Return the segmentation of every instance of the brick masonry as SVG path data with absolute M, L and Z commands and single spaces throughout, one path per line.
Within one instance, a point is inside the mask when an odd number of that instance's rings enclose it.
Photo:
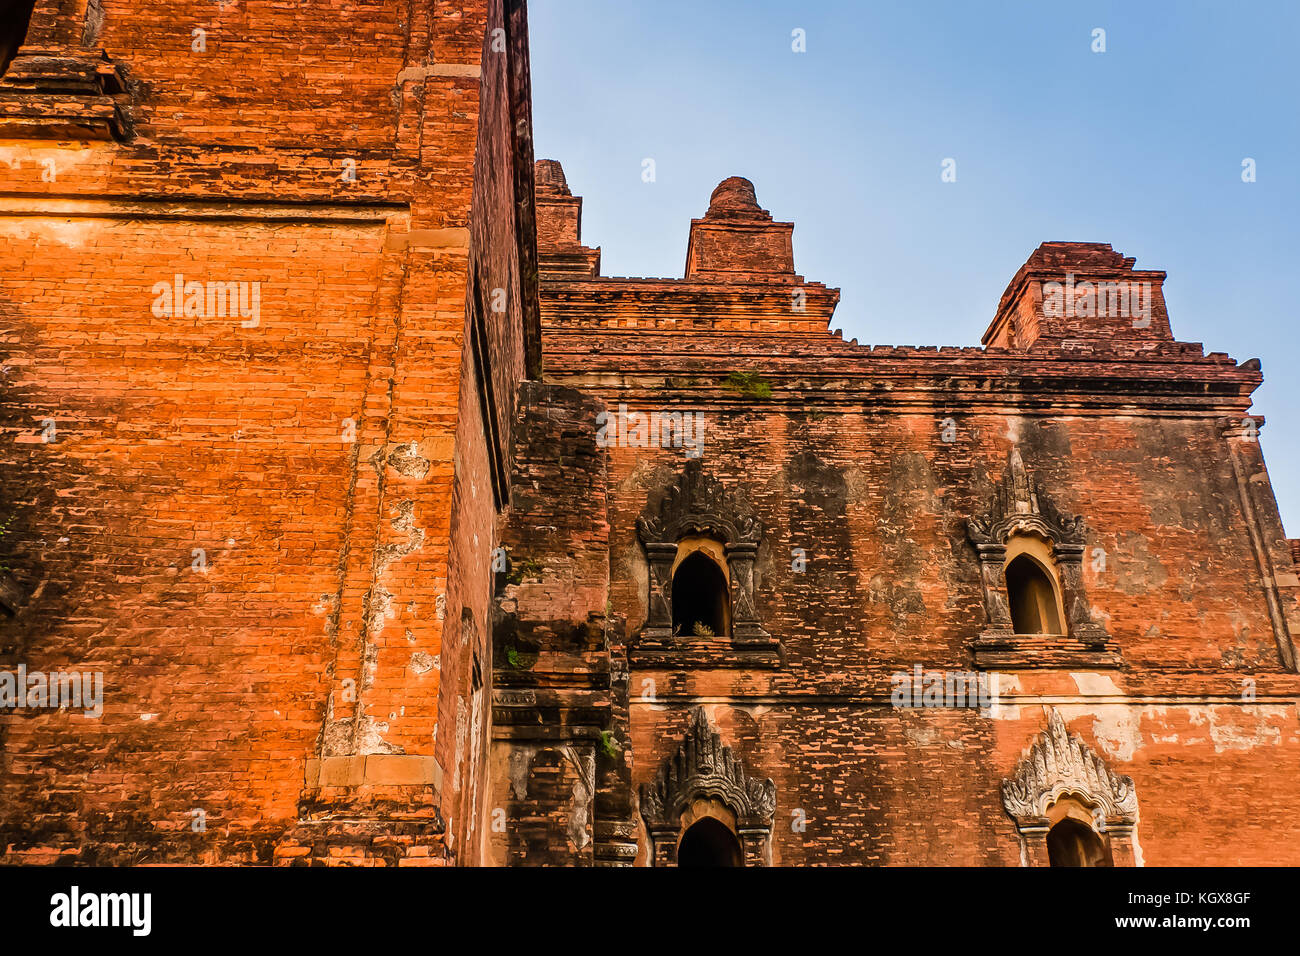
M 703 415 L 702 467 L 747 503 L 765 527 L 754 570 L 758 620 L 783 646 L 778 667 L 736 667 L 725 650 L 684 640 L 679 658 L 639 657 L 655 586 L 638 517 L 664 497 L 689 460 L 685 447 L 606 447 L 610 614 L 625 618 L 631 658 L 629 683 L 631 798 L 653 779 L 683 740 L 697 706 L 754 779 L 771 778 L 777 794 L 769 857 L 776 864 L 854 863 L 1016 865 L 1038 852 L 1022 845 L 1000 790 L 1055 709 L 1112 772 L 1133 777 L 1140 816 L 1128 861 L 1155 864 L 1278 864 L 1296 860 L 1278 836 L 1294 832 L 1287 812 L 1300 755 L 1294 646 L 1297 576 L 1268 483 L 1249 397 L 1261 380 L 1258 360 L 1241 363 L 1173 338 L 1160 287 L 1165 278 L 1098 244 L 1045 243 L 1014 277 L 980 348 L 865 347 L 827 332 L 838 293 L 795 274 L 785 225 L 771 219 L 744 180 L 726 179 L 692 229 L 684 280 L 599 277 L 597 252 L 580 244 L 576 200 L 557 163 L 537 177 L 546 380 L 599 397 L 605 410 Z M 891 675 L 915 669 L 967 672 L 986 616 L 979 561 L 966 529 L 995 502 L 1012 447 L 1054 508 L 1085 519 L 1082 586 L 1089 612 L 1116 648 L 1117 666 L 1053 666 L 1047 646 L 1026 646 L 999 666 L 998 707 L 899 709 L 891 705 Z M 1044 291 L 1067 282 L 1149 282 L 1147 319 L 1044 308 Z M 651 862 L 643 806 L 636 816 L 639 863 Z M 534 552 L 549 571 L 554 549 Z
M 0 670 L 102 672 L 103 714 L 28 706 L 0 711 L 0 863 L 244 863 L 359 866 L 672 864 L 691 823 L 707 815 L 734 831 L 742 860 L 756 864 L 1043 864 L 1048 811 L 1023 808 L 1066 776 L 1036 777 L 1019 762 L 1030 747 L 1087 764 L 1070 793 L 1105 804 L 1115 864 L 1296 864 L 1298 542 L 1284 539 L 1251 406 L 1261 367 L 1175 339 L 1163 297 L 1164 276 L 1099 243 L 1044 242 L 1014 275 L 978 348 L 864 346 L 828 332 L 839 292 L 795 273 L 791 225 L 763 209 L 746 179 L 724 179 L 691 227 L 682 279 L 606 278 L 581 232 L 582 203 L 555 160 L 533 164 L 525 7 L 517 0 L 325 3 L 309 18 L 283 5 L 39 1 L 0 89 Z M 1007 585 L 987 528 L 1050 529 L 1068 633 L 1028 637 L 998 626 Z M 730 633 L 670 634 L 671 563 L 688 540 L 725 564 Z M 895 675 L 923 671 L 997 674 L 997 706 L 897 708 Z M 610 415 L 700 415 L 697 450 L 608 441 Z M 1121 289 L 1138 316 L 1090 305 Z
M 402 5 L 379 0 L 315 5 L 312 15 L 273 3 L 37 3 L 28 34 L 0 88 L 0 306 L 4 329 L 2 459 L 8 614 L 0 625 L 0 666 L 102 671 L 103 716 L 25 709 L 0 714 L 0 861 L 23 862 L 475 863 L 473 830 L 487 728 L 484 691 L 474 692 L 476 654 L 485 670 L 496 512 L 506 506 L 514 384 L 538 363 L 526 22 L 522 4 L 497 0 Z M 214 283 L 246 283 L 245 312 L 208 303 Z

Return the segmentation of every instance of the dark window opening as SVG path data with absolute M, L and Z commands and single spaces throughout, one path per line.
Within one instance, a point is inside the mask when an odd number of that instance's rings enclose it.
M 1050 829 L 1047 838 L 1050 865 L 1056 867 L 1100 867 L 1113 865 L 1110 855 L 1103 841 L 1094 830 L 1077 820 L 1065 818 Z
M 1006 581 L 1014 632 L 1018 634 L 1063 634 L 1054 585 L 1045 570 L 1029 556 L 1021 555 L 1013 560 L 1006 569 Z
M 673 576 L 672 593 L 673 633 L 682 636 L 722 636 L 726 634 L 728 600 L 726 579 L 717 564 L 702 552 L 695 552 L 682 561 Z
M 711 817 L 705 817 L 691 825 L 682 836 L 678 851 L 678 866 L 683 867 L 743 867 L 743 856 L 741 846 L 736 836 L 726 825 Z
M 6 73 L 15 55 L 25 41 L 36 0 L 0 0 L 0 77 Z

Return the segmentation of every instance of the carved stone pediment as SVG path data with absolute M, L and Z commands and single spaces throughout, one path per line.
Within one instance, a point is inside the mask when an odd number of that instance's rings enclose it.
M 675 543 L 684 536 L 695 534 L 711 534 L 727 545 L 756 547 L 763 534 L 762 524 L 751 512 L 743 501 L 729 493 L 723 484 L 705 470 L 701 459 L 687 460 L 684 471 L 666 491 L 657 508 L 647 507 L 637 521 L 638 534 L 645 544 Z
M 640 807 L 648 827 L 652 829 L 677 828 L 683 812 L 695 799 L 713 797 L 732 810 L 741 829 L 771 828 L 776 806 L 776 787 L 771 779 L 758 780 L 747 776 L 743 764 L 713 729 L 703 708 L 696 708 L 691 724 L 676 752 L 664 762 L 653 784 L 642 785 Z
M 1086 539 L 1086 529 L 1082 517 L 1069 516 L 1059 512 L 1041 492 L 1034 477 L 1026 468 L 1018 449 L 1013 446 L 1010 451 L 1007 469 L 999 486 L 992 507 L 986 514 L 969 519 L 967 524 L 968 536 L 975 545 L 1004 545 L 1013 535 L 1024 533 L 1034 534 L 1057 546 L 1083 545 Z
M 1058 710 L 1051 708 L 1047 729 L 1038 736 L 1019 762 L 1014 776 L 1002 782 L 1002 797 L 1004 808 L 1019 823 L 1042 820 L 1051 805 L 1063 796 L 1074 794 L 1089 806 L 1101 809 L 1109 823 L 1136 824 L 1139 807 L 1132 777 L 1113 774 L 1102 759 L 1076 734 L 1069 733 Z
M 649 502 L 637 521 L 638 535 L 646 550 L 649 567 L 649 604 L 645 626 L 635 640 L 630 659 L 634 665 L 689 667 L 779 667 L 782 653 L 780 644 L 760 623 L 755 595 L 755 564 L 765 528 L 741 496 L 731 492 L 696 459 L 689 459 L 683 470 L 653 505 Z M 672 633 L 672 570 L 680 540 L 691 535 L 711 536 L 723 545 L 728 570 L 732 619 L 731 634 L 708 638 Z
M 978 555 L 987 622 L 973 648 L 977 664 L 983 667 L 1066 667 L 1094 669 L 1115 667 L 1121 663 L 1120 651 L 1101 622 L 1095 619 L 1086 592 L 1081 564 L 1088 536 L 1083 518 L 1060 513 L 1044 494 L 1023 461 L 1015 445 L 1008 454 L 1008 465 L 988 513 L 968 519 L 966 532 Z M 1019 534 L 1035 535 L 1049 545 L 1055 566 L 1069 640 L 1062 641 L 1049 636 L 1014 634 L 1004 568 L 1009 540 Z

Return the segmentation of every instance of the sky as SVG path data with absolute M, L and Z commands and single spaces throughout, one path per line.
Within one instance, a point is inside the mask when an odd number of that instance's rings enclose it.
M 535 156 L 560 160 L 573 193 L 584 197 L 583 241 L 602 248 L 602 275 L 681 277 L 690 219 L 704 214 L 712 188 L 729 175 L 752 179 L 760 205 L 780 221 L 794 221 L 795 271 L 843 291 L 832 326 L 865 345 L 977 345 L 1010 278 L 1041 241 L 1107 242 L 1143 268 L 1167 271 L 1164 292 L 1175 337 L 1242 360 L 1259 357 L 1265 377 L 1251 412 L 1268 420 L 1259 436 L 1287 533 L 1300 537 L 1300 329 L 1292 291 L 1300 238 L 1300 2 L 920 2 L 712 0 L 530 0 Z M 945 159 L 955 160 L 956 182 L 940 179 Z M 1243 182 L 1243 159 L 1254 159 L 1255 182 Z M 644 160 L 654 160 L 654 182 L 643 179 Z

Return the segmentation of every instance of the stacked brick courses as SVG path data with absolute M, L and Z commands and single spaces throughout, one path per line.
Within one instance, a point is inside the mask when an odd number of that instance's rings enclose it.
M 263 862 L 341 864 L 476 862 L 478 842 L 459 845 L 482 794 L 469 726 L 475 653 L 486 654 L 494 519 L 508 501 L 509 431 L 516 383 L 537 365 L 527 33 L 522 3 L 485 0 L 412 6 L 380 0 L 295 7 L 266 3 L 40 3 L 12 74 L 0 83 L 0 311 L 4 318 L 5 546 L 16 613 L 0 623 L 0 666 L 102 671 L 103 717 L 26 709 L 0 715 L 0 859 L 9 862 Z M 88 61 L 108 62 L 126 78 L 125 93 L 84 94 L 90 109 L 107 95 L 130 123 L 118 140 L 67 119 L 68 94 L 7 81 Z M 244 283 L 246 310 L 210 311 L 214 283 Z M 462 646 L 462 632 L 477 627 L 479 646 Z

